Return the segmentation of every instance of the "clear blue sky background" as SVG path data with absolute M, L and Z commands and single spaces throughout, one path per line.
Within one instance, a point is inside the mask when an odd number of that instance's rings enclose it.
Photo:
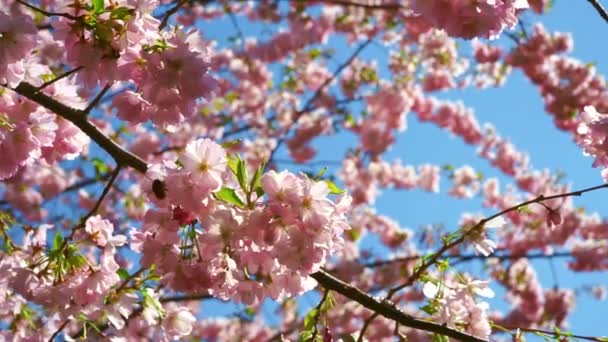
M 591 159 L 583 156 L 580 148 L 575 145 L 568 134 L 558 131 L 544 110 L 544 104 L 537 91 L 520 72 L 515 72 L 504 87 L 498 89 L 454 91 L 443 95 L 447 98 L 460 99 L 468 106 L 473 107 L 480 123 L 491 122 L 503 137 L 508 137 L 520 149 L 529 153 L 533 166 L 537 169 L 562 170 L 574 189 L 595 185 L 602 182 L 598 169 L 591 168 Z M 408 130 L 402 134 L 385 159 L 399 158 L 406 164 L 434 163 L 439 165 L 450 164 L 456 166 L 471 165 L 488 177 L 500 177 L 502 186 L 510 182 L 486 162 L 476 157 L 476 148 L 464 144 L 460 139 L 452 137 L 430 124 L 419 123 L 411 114 L 408 118 Z M 465 201 L 452 199 L 445 194 L 450 184 L 443 179 L 442 184 L 442 195 L 433 195 L 418 191 L 408 192 L 387 190 L 376 201 L 377 211 L 398 220 L 400 224 L 415 230 L 425 224 L 442 222 L 454 230 L 462 212 L 483 212 L 480 198 Z M 608 49 L 605 45 L 605 38 L 608 34 L 608 24 L 603 21 L 585 0 L 557 0 L 548 14 L 540 18 L 549 31 L 571 32 L 574 38 L 573 56 L 585 62 L 594 62 L 601 74 L 608 74 Z M 570 319 L 570 331 L 585 335 L 608 335 L 608 327 L 604 324 L 608 315 L 608 302 L 600 302 L 584 294 L 578 297 L 576 310 Z M 608 283 L 607 273 L 571 273 L 563 265 L 564 259 L 555 261 L 560 286 L 579 288 L 584 285 Z M 314 145 L 320 150 L 316 160 L 338 160 L 346 147 L 353 146 L 355 140 L 351 134 L 337 137 L 319 139 Z M 576 204 L 604 216 L 608 215 L 607 201 L 608 191 L 591 193 L 575 200 Z M 236 34 L 227 18 L 212 24 L 199 24 L 205 38 L 225 41 L 227 37 Z M 330 65 L 334 69 L 351 54 L 354 47 L 346 47 L 342 40 L 330 40 L 331 46 L 338 51 Z M 547 260 L 534 261 L 543 286 L 547 288 L 554 286 Z M 214 302 L 204 304 L 205 316 L 212 316 L 236 312 L 233 305 L 219 305 Z M 386 58 L 386 53 L 379 47 L 371 46 L 365 51 L 364 56 L 380 59 Z M 237 18 L 246 36 L 259 31 L 259 27 L 248 25 L 242 17 Z M 529 13 L 521 17 L 530 29 L 538 17 Z M 316 305 L 317 296 L 309 295 L 302 300 L 303 307 Z M 503 293 L 499 292 L 492 304 L 504 310 Z M 366 247 L 382 252 L 372 240 L 367 240 Z M 286 149 L 281 149 L 278 155 L 281 159 L 287 156 Z M 270 304 L 264 311 L 270 318 L 272 309 Z M 481 269 L 478 263 L 471 266 L 473 271 Z M 283 167 L 294 169 L 290 164 Z

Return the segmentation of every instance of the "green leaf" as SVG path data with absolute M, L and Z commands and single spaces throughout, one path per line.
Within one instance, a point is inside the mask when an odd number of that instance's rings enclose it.
M 98 177 L 103 174 L 107 173 L 109 170 L 109 168 L 105 162 L 99 158 L 96 157 L 92 159 L 92 162 L 95 169 L 96 176 Z
M 305 330 L 300 333 L 298 341 L 303 342 L 307 342 L 312 341 L 313 332 L 310 330 Z
M 112 19 L 127 20 L 131 18 L 135 13 L 135 11 L 136 10 L 122 6 L 116 8 L 111 11 L 110 18 Z
M 311 59 L 315 59 L 319 57 L 322 54 L 320 49 L 316 48 L 308 51 L 308 54 Z
M 361 74 L 360 75 L 362 80 L 368 82 L 376 82 L 378 79 L 378 77 L 375 70 L 369 67 L 366 67 L 361 70 Z
M 432 337 L 432 342 L 448 342 L 451 340 L 447 336 L 435 333 Z
M 248 175 L 246 163 L 245 161 L 239 158 L 239 161 L 237 165 L 237 170 L 236 177 L 239 184 L 244 192 L 246 193 L 250 192 L 247 185 Z
M 261 184 L 261 178 L 263 174 L 266 164 L 264 161 L 256 170 L 250 182 L 249 190 L 251 192 L 255 191 L 258 196 L 258 198 L 264 195 L 264 191 Z
M 232 172 L 236 177 L 236 175 L 238 171 L 238 165 L 241 159 L 238 153 L 236 153 L 228 156 L 227 161 L 227 165 L 228 167 Z
M 531 214 L 532 212 L 530 208 L 526 205 L 522 206 L 521 206 L 516 210 L 519 212 L 525 214 Z
M 437 262 L 437 268 L 438 268 L 440 272 L 444 273 L 445 272 L 449 269 L 449 260 L 447 259 L 442 259 L 438 261 Z
M 313 329 L 316 322 L 317 318 L 316 318 L 319 312 L 317 308 L 316 308 L 308 312 L 308 313 L 304 319 L 304 326 L 305 330 L 311 330 Z
M 121 268 L 116 271 L 118 272 L 116 272 L 120 279 L 123 280 L 128 279 L 130 275 L 129 276 L 129 272 L 125 269 Z
M 424 305 L 425 306 L 420 307 L 420 310 L 430 315 L 432 315 L 438 312 L 440 307 L 439 302 L 435 299 L 431 299 L 428 304 Z
M 238 144 L 241 140 L 242 139 L 236 139 L 232 140 L 226 141 L 221 144 L 221 147 L 225 149 L 228 149 Z
M 324 174 L 325 174 L 328 169 L 327 167 L 323 167 L 317 174 L 313 179 L 316 180 L 320 180 Z
M 351 229 L 347 231 L 346 230 L 346 235 L 349 240 L 355 242 L 359 239 L 361 235 L 361 231 L 357 229 Z
M 320 310 L 320 312 L 325 313 L 332 309 L 336 305 L 336 301 L 334 296 L 332 292 L 328 292 L 324 301 L 321 305 Z
M 330 194 L 341 194 L 345 193 L 345 190 L 340 189 L 335 183 L 330 180 L 324 180 L 324 181 L 327 185 L 330 192 Z
M 215 193 L 215 195 L 218 199 L 231 204 L 235 205 L 240 208 L 246 207 L 245 206 L 244 202 L 240 199 L 235 190 L 230 188 L 222 187 L 222 189 L 221 189 Z
M 104 4 L 104 0 L 90 0 L 92 1 L 93 9 L 95 13 L 99 13 L 103 12 L 105 8 Z
M 52 250 L 56 251 L 60 249 L 63 244 L 63 239 L 62 235 L 58 232 L 59 233 L 56 233 L 53 241 Z
M 346 118 L 345 119 L 345 124 L 350 127 L 353 126 L 354 126 L 358 123 L 352 114 L 347 114 Z

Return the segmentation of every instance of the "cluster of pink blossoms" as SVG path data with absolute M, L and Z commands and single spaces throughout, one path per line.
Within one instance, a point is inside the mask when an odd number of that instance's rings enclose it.
M 24 77 L 26 73 L 25 65 L 24 61 L 36 45 L 36 39 L 37 29 L 29 16 L 11 16 L 8 14 L 0 11 L 0 84 L 7 84 L 11 86 L 16 86 Z
M 148 178 L 165 181 L 167 197 L 158 199 L 150 183 L 148 196 L 160 207 L 147 211 L 142 228 L 133 234 L 133 246 L 143 254 L 142 263 L 146 268 L 154 264 L 162 282 L 174 290 L 192 293 L 209 293 L 218 298 L 231 299 L 248 304 L 256 303 L 269 296 L 275 299 L 285 296 L 295 296 L 314 287 L 315 283 L 308 275 L 319 270 L 333 253 L 341 249 L 343 232 L 349 228 L 344 215 L 351 202 L 348 196 L 342 196 L 336 204 L 328 198 L 329 190 L 325 182 L 313 180 L 302 174 L 296 175 L 285 171 L 278 173 L 272 170 L 261 177 L 260 184 L 266 198 L 236 190 L 233 194 L 248 204 L 237 205 L 223 200 L 217 191 L 226 191 L 226 187 L 234 184 L 228 171 L 226 152 L 219 145 L 206 138 L 189 143 L 179 160 L 182 166 L 172 165 L 158 165 L 149 169 Z
M 50 113 L 39 105 L 15 95 L 11 92 L 0 93 L 0 152 L 4 158 L 0 166 L 0 180 L 8 179 L 16 175 L 19 170 L 27 164 L 32 164 L 42 159 L 47 163 L 51 164 L 59 160 L 75 158 L 81 151 L 86 150 L 89 138 L 80 131 L 71 123 Z
M 480 1 L 460 0 L 415 0 L 412 4 L 413 9 L 420 13 L 435 26 L 443 29 L 452 36 L 469 39 L 477 37 L 494 38 L 498 36 L 504 29 L 513 27 L 518 21 L 517 15 L 519 11 L 529 7 L 528 0 L 484 0 Z
M 424 295 L 433 301 L 431 305 L 436 307 L 434 315 L 437 316 L 437 320 L 450 326 L 462 325 L 466 325 L 466 331 L 473 335 L 486 339 L 489 337 L 492 331 L 489 320 L 489 303 L 477 301 L 476 296 L 494 298 L 494 291 L 490 289 L 488 281 L 472 280 L 467 277 L 461 276 L 460 278 L 445 280 L 439 283 L 431 282 L 425 283 L 423 290 Z

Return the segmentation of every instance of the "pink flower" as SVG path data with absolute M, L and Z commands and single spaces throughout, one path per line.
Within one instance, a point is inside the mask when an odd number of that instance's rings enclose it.
M 226 169 L 227 164 L 226 153 L 222 147 L 218 144 L 209 139 L 198 139 L 188 144 L 180 159 L 184 166 L 184 170 L 189 173 L 198 186 L 203 188 L 198 190 L 204 193 L 216 191 L 220 189 L 223 183 L 222 179 L 222 175 Z
M 299 194 L 300 193 L 299 184 L 296 180 L 296 176 L 293 174 L 285 170 L 278 173 L 271 169 L 269 172 L 263 175 L 261 180 L 262 186 L 271 203 L 293 203 Z
M 98 215 L 90 217 L 85 224 L 85 230 L 89 235 L 92 241 L 94 241 L 98 246 L 103 247 L 107 245 L 115 246 L 119 246 L 123 245 L 126 241 L 126 237 L 122 235 L 112 235 L 114 228 L 111 222 L 105 219 L 103 219 Z
M 479 227 L 477 223 L 471 222 L 462 224 L 463 227 L 469 226 L 469 228 L 463 229 L 463 233 L 466 234 L 466 240 L 473 244 L 474 247 L 477 251 L 485 256 L 491 255 L 496 247 L 496 243 L 487 236 L 487 228 L 503 228 L 507 223 L 502 216 L 499 216 L 485 223 L 486 224 Z M 471 221 L 472 217 L 465 217 L 462 221 Z
M 117 109 L 118 117 L 132 123 L 139 123 L 147 121 L 149 119 L 150 111 L 150 103 L 142 98 L 141 94 L 130 91 L 126 91 L 117 95 L 113 99 L 112 106 Z
M 36 35 L 37 31 L 36 27 L 29 16 L 13 16 L 0 11 L 0 82 L 4 79 L 11 85 L 16 85 L 25 74 L 19 70 L 23 68 L 21 60 L 27 57 L 36 44 Z
M 440 173 L 440 169 L 437 165 L 426 164 L 425 165 L 421 165 L 418 169 L 419 174 L 418 179 L 418 185 L 423 189 L 430 192 L 439 192 Z
M 162 324 L 165 331 L 168 335 L 173 337 L 188 336 L 192 331 L 193 325 L 196 321 L 195 317 L 190 311 L 179 308 L 166 314 L 168 315 L 163 319 Z
M 459 0 L 415 0 L 412 5 L 414 9 L 421 13 L 427 20 L 443 29 L 452 36 L 470 39 L 475 37 L 494 38 L 500 34 L 503 29 L 513 27 L 517 22 L 517 11 L 523 9 L 528 8 L 528 4 L 526 0 L 483 0 L 479 1 Z

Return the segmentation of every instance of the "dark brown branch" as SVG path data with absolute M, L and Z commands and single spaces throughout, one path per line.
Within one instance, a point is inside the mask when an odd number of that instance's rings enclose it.
M 94 125 L 88 121 L 83 111 L 67 106 L 43 93 L 37 91 L 36 87 L 26 82 L 21 82 L 14 90 L 19 94 L 37 103 L 63 117 L 78 127 L 109 154 L 118 164 L 131 167 L 143 174 L 147 171 L 147 165 L 145 161 L 124 149 L 109 138 Z
M 325 288 L 339 293 L 344 296 L 385 317 L 399 323 L 401 325 L 416 329 L 439 334 L 454 338 L 461 341 L 482 342 L 487 342 L 486 340 L 479 338 L 443 325 L 414 317 L 399 310 L 393 305 L 386 302 L 380 302 L 357 288 L 348 284 L 329 274 L 323 271 L 319 271 L 310 275 Z
M 194 295 L 173 296 L 169 297 L 162 297 L 158 300 L 162 303 L 173 302 L 177 302 L 192 301 L 210 299 L 214 299 L 214 297 L 208 294 L 196 294 Z
M 602 18 L 607 22 L 608 22 L 608 13 L 601 3 L 600 4 L 599 0 L 587 0 L 595 9 Z

